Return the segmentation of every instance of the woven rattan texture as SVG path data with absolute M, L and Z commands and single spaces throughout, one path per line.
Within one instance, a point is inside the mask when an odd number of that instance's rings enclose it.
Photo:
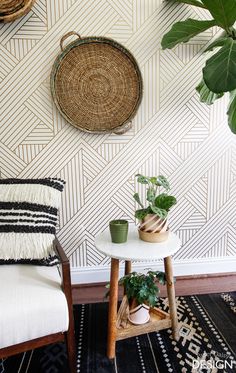
M 128 51 L 109 40 L 94 40 L 91 38 L 86 41 L 82 39 L 80 45 L 76 44 L 68 49 L 60 60 L 53 75 L 54 83 L 54 99 L 62 115 L 73 125 L 83 130 L 91 132 L 96 132 L 111 131 L 122 125 L 131 119 L 134 115 L 137 109 L 141 99 L 142 89 L 141 75 L 135 60 Z
M 0 22 L 11 22 L 20 17 L 21 17 L 29 12 L 35 0 L 0 0 Z
M 24 4 L 24 0 L 5 0 L 1 1 L 0 2 L 0 14 L 10 14 L 21 8 Z

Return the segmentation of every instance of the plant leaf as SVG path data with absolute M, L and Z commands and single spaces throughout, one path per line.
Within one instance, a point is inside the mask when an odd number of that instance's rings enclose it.
M 148 184 L 148 178 L 142 175 L 139 174 L 135 176 L 139 177 L 137 179 L 137 180 L 139 183 L 144 184 Z
M 203 69 L 203 78 L 209 90 L 215 93 L 220 93 L 229 91 L 233 91 L 236 87 L 236 41 L 229 37 L 225 42 L 224 46 L 216 53 L 212 57 L 206 61 L 206 65 Z
M 147 201 L 152 202 L 155 200 L 155 189 L 154 191 L 153 187 L 149 187 L 147 190 Z
M 217 25 L 221 27 L 227 31 L 229 31 L 229 27 L 233 25 L 235 21 L 236 17 L 236 1 L 234 0 L 202 0 L 202 2 L 210 12 L 213 17 L 216 21 Z
M 147 209 L 138 209 L 140 210 L 136 210 L 135 213 L 135 217 L 139 220 L 140 220 L 144 219 L 147 214 L 149 213 Z
M 133 197 L 138 204 L 143 208 L 144 208 L 144 207 L 141 201 L 138 193 L 135 193 L 133 196 Z
M 161 44 L 162 48 L 165 49 L 167 48 L 170 49 L 180 43 L 189 41 L 191 38 L 207 29 L 216 25 L 216 21 L 214 20 L 207 20 L 202 21 L 191 19 L 187 19 L 187 20 L 175 23 L 172 27 L 170 31 L 165 34 L 162 39 Z
M 149 180 L 152 184 L 156 185 L 157 179 L 156 177 L 150 177 Z
M 156 274 L 156 277 L 159 282 L 161 285 L 165 285 L 166 281 L 166 277 L 165 273 L 161 272 L 160 272 Z
M 227 40 L 229 38 L 227 37 L 221 37 L 217 39 L 208 46 L 204 51 L 204 53 L 210 51 L 212 51 L 214 48 L 223 46 Z
M 160 217 L 161 219 L 165 219 L 167 217 L 168 213 L 166 210 L 159 208 L 155 206 L 150 206 L 153 213 L 154 213 Z
M 204 4 L 201 3 L 201 1 L 195 0 L 176 0 L 176 2 L 181 3 L 182 3 L 195 6 L 203 8 L 206 8 Z
M 161 175 L 160 174 L 157 178 L 157 180 L 156 185 L 161 186 L 168 191 L 170 189 L 170 185 L 166 177 L 165 177 Z
M 198 86 L 197 85 L 196 89 L 200 96 L 200 101 L 205 103 L 208 105 L 209 105 L 213 104 L 215 100 L 223 96 L 225 94 L 223 93 L 219 93 L 217 94 L 209 90 L 209 89 L 205 83 L 203 79 L 202 79 Z
M 148 303 L 150 307 L 155 307 L 157 303 L 157 295 L 153 295 L 151 294 L 150 294 L 147 299 L 147 303 Z M 157 294 L 160 292 L 158 291 L 157 291 Z
M 178 202 L 174 196 L 170 196 L 164 193 L 163 193 L 156 197 L 155 202 L 155 206 L 161 209 L 163 209 L 167 211 L 174 205 Z
M 230 93 L 230 101 L 228 107 L 227 113 L 228 117 L 228 124 L 231 130 L 235 135 L 236 133 L 236 90 L 235 90 L 231 92 Z
M 134 272 L 128 274 L 124 276 L 119 279 L 119 285 L 123 285 L 127 295 L 128 299 L 135 298 L 138 304 L 145 303 L 151 306 L 155 306 L 158 296 L 160 291 L 157 285 L 158 282 L 163 283 L 165 282 L 165 272 L 153 271 L 149 270 L 146 274 Z

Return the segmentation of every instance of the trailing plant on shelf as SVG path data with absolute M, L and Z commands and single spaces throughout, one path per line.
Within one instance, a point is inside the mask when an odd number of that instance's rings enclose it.
M 140 238 L 146 241 L 154 242 L 158 242 L 168 237 L 155 235 L 153 233 L 161 233 L 167 231 L 168 227 L 167 222 L 167 218 L 170 208 L 177 202 L 175 197 L 167 194 L 170 189 L 169 181 L 163 175 L 149 177 L 138 174 L 136 176 L 139 183 L 146 185 L 146 193 L 147 207 L 143 204 L 138 193 L 135 193 L 133 196 L 136 202 L 140 205 L 141 209 L 136 210 L 135 216 L 140 222 L 140 231 L 139 229 Z M 159 194 L 159 189 L 160 187 L 164 188 L 166 192 Z M 152 233 L 150 237 L 149 233 Z
M 215 52 L 206 62 L 203 72 L 203 76 L 201 81 L 196 88 L 200 96 L 200 101 L 209 105 L 213 104 L 215 100 L 223 96 L 225 92 L 229 92 L 230 98 L 227 112 L 228 116 L 228 123 L 232 132 L 236 134 L 236 45 L 236 29 L 233 27 L 236 20 L 236 0 L 166 0 L 176 3 L 182 3 L 191 5 L 205 9 L 209 12 L 210 20 L 204 20 L 188 19 L 174 24 L 169 32 L 163 36 L 161 43 L 163 49 L 169 48 L 173 48 L 180 43 L 186 43 L 193 37 L 206 30 L 214 26 L 220 27 L 224 32 L 206 48 L 204 52 Z

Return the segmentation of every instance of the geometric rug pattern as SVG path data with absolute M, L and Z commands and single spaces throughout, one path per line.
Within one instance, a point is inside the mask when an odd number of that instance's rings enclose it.
M 175 258 L 179 260 L 203 258 L 233 257 L 236 253 L 236 212 L 235 208 L 236 186 L 236 141 L 227 126 L 226 103 L 224 99 L 210 107 L 200 103 L 194 87 L 198 84 L 206 56 L 201 51 L 220 33 L 216 27 L 197 36 L 188 44 L 179 46 L 171 50 L 162 51 L 160 45 L 161 38 L 175 21 L 188 18 L 209 19 L 207 12 L 203 9 L 161 0 L 37 0 L 28 14 L 12 23 L 0 25 L 0 177 L 38 178 L 48 176 L 65 178 L 66 186 L 63 194 L 58 236 L 71 261 L 72 267 L 106 266 L 110 260 L 94 248 L 94 236 L 106 228 L 110 220 L 123 217 L 133 222 L 135 206 L 132 196 L 135 190 L 143 194 L 133 177 L 138 173 L 153 175 L 163 174 L 170 179 L 172 190 L 178 201 L 170 216 L 170 228 L 180 236 L 183 245 Z M 60 51 L 59 44 L 60 38 L 72 29 L 84 36 L 103 36 L 115 39 L 131 51 L 139 63 L 144 85 L 143 100 L 130 130 L 123 135 L 109 134 L 91 134 L 82 132 L 68 124 L 60 115 L 51 98 L 49 77 L 54 60 Z
M 161 372 L 180 373 L 232 373 L 236 371 L 236 293 L 222 293 L 218 294 L 176 297 L 180 334 L 179 341 L 174 341 L 171 334 L 171 329 L 164 330 L 131 338 L 117 342 L 116 349 L 116 358 L 113 362 L 106 358 L 107 308 L 107 303 L 81 305 L 74 306 L 77 347 L 77 373 L 89 373 L 93 372 L 100 373 L 155 373 Z M 14 372 L 23 373 L 63 373 L 68 372 L 65 348 L 64 344 L 56 344 L 7 359 L 0 364 L 0 373 L 10 373 Z M 168 312 L 168 300 L 163 298 L 159 302 L 159 307 Z

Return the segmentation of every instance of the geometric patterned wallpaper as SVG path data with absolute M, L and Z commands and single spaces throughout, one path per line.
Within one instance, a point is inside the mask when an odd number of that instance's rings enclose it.
M 137 187 L 133 178 L 136 173 L 152 175 L 165 174 L 170 180 L 173 192 L 179 200 L 170 217 L 170 227 L 180 236 L 183 246 L 176 256 L 178 260 L 196 258 L 212 258 L 236 255 L 236 211 L 235 206 L 236 184 L 236 138 L 227 127 L 226 104 L 222 99 L 211 107 L 200 104 L 194 88 L 199 81 L 205 57 L 202 53 L 203 47 L 220 32 L 215 28 L 196 37 L 190 44 L 177 47 L 173 50 L 161 51 L 160 39 L 173 22 L 190 17 L 201 19 L 208 18 L 205 10 L 184 5 L 171 5 L 160 0 L 37 0 L 31 11 L 25 16 L 10 24 L 0 24 L 0 177 L 35 177 L 55 176 L 63 178 L 67 183 L 63 194 L 58 236 L 71 259 L 72 267 L 106 265 L 109 260 L 95 250 L 94 235 L 106 228 L 110 219 L 123 217 L 132 222 L 135 208 L 132 196 Z M 100 135 L 84 133 L 69 125 L 59 114 L 52 101 L 49 88 L 49 77 L 53 62 L 59 51 L 59 39 L 69 30 L 75 30 L 83 36 L 104 36 L 113 38 L 129 49 L 138 61 L 144 81 L 144 98 L 133 123 L 132 129 L 123 135 L 107 134 Z

